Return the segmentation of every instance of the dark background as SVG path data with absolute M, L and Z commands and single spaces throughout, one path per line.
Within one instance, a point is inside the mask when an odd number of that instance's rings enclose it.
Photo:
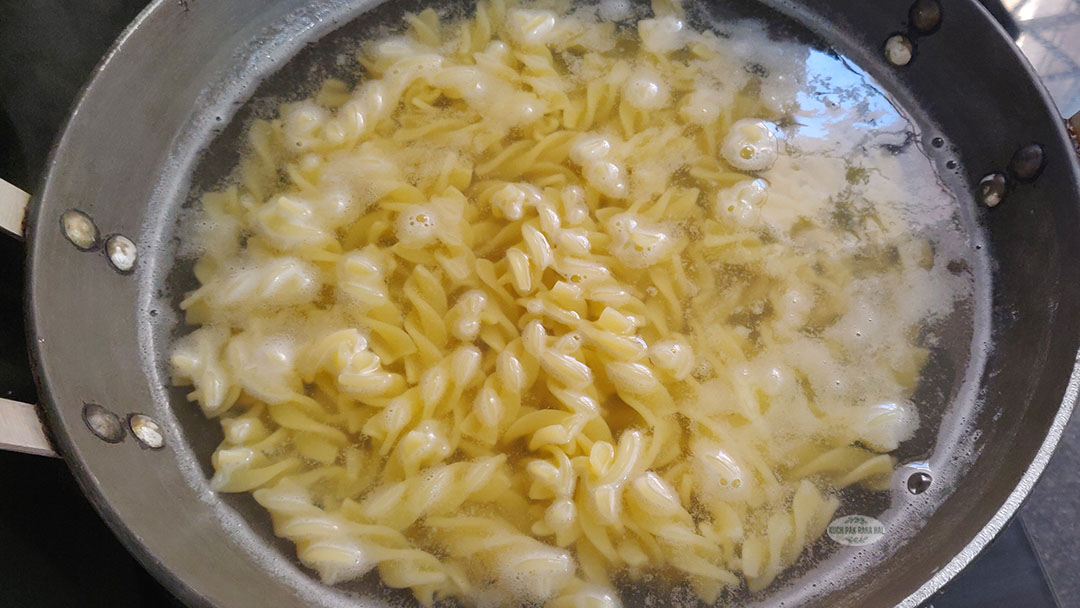
M 182 606 L 130 557 L 86 501 L 63 461 L 0 451 L 0 607 L 177 607 Z M 146 4 L 145 0 L 0 0 L 0 177 L 32 193 L 54 139 L 78 91 L 113 40 Z M 1022 523 L 1014 521 L 979 560 L 926 605 L 936 608 L 1002 607 L 1056 608 L 1056 603 Z M 24 253 L 20 242 L 0 236 L 0 396 L 30 402 L 37 400 L 26 356 L 22 311 Z M 177 1 L 177 10 L 184 10 L 187 1 Z

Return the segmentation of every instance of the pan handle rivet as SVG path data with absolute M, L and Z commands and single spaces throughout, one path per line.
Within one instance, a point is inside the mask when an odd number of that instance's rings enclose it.
M 94 249 L 98 244 L 99 235 L 97 227 L 88 215 L 80 211 L 72 209 L 62 214 L 60 222 L 63 234 L 78 249 L 85 251 Z
M 1031 182 L 1038 178 L 1045 166 L 1046 162 L 1044 150 L 1041 144 L 1035 143 L 1030 143 L 1020 148 L 1014 155 L 1010 163 L 1009 168 L 1016 179 L 1021 182 Z
M 128 423 L 133 435 L 141 446 L 154 450 L 161 449 L 164 445 L 164 435 L 158 422 L 153 418 L 144 414 L 135 413 L 129 416 Z
M 119 416 L 100 405 L 92 403 L 86 403 L 82 412 L 84 421 L 91 432 L 100 439 L 109 443 L 118 443 L 122 441 L 126 434 L 123 423 Z
M 1007 181 L 1005 176 L 1000 173 L 991 173 L 982 178 L 979 183 L 977 193 L 977 197 L 980 203 L 988 207 L 992 208 L 998 205 L 1005 197 L 1007 190 Z
M 110 236 L 107 240 L 105 248 L 108 260 L 113 267 L 119 272 L 124 273 L 128 273 L 132 271 L 135 265 L 137 258 L 137 248 L 134 242 L 123 235 L 118 234 Z
M 921 471 L 912 474 L 907 481 L 907 487 L 910 493 L 917 495 L 926 491 L 930 486 L 932 482 L 932 478 L 930 474 L 926 472 Z
M 941 6 L 937 0 L 916 0 L 912 5 L 909 12 L 909 19 L 912 27 L 920 33 L 927 34 L 934 32 L 941 25 L 942 11 Z
M 902 34 L 895 34 L 887 39 L 884 48 L 884 53 L 887 60 L 895 66 L 905 66 L 909 64 L 913 58 L 914 54 L 914 45 L 908 37 Z

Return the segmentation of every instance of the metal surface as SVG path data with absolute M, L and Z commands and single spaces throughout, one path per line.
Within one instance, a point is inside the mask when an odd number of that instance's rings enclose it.
M 37 408 L 32 405 L 0 397 L 0 449 L 52 457 L 57 455 L 50 442 L 38 415 Z M 0 178 L 0 239 L 5 231 L 15 238 L 21 238 L 24 218 L 29 197 L 27 193 Z
M 0 450 L 7 450 L 43 456 L 57 456 L 47 436 L 44 428 L 36 410 L 35 406 L 11 400 L 0 398 Z
M 0 235 L 5 231 L 20 238 L 22 234 L 22 225 L 29 196 L 28 194 L 5 181 L 0 180 Z
M 202 151 L 216 138 L 219 124 L 231 123 L 237 105 L 253 95 L 257 80 L 276 71 L 304 46 L 364 11 L 371 4 L 237 1 L 204 4 L 157 2 L 127 31 L 84 93 L 50 161 L 45 184 L 30 211 L 29 314 L 41 394 L 60 445 L 87 494 L 131 550 L 189 603 L 222 606 L 356 605 L 357 593 L 367 598 L 363 605 L 383 605 L 402 595 L 384 592 L 372 576 L 342 590 L 323 587 L 295 563 L 291 546 L 271 536 L 267 517 L 244 497 L 218 497 L 207 488 L 208 456 L 221 433 L 168 390 L 161 345 L 177 321 L 163 305 L 184 285 L 172 284 L 175 224 Z M 1044 145 L 1049 163 L 1034 185 L 1018 187 L 1000 207 L 973 217 L 985 226 L 995 260 L 991 334 L 979 337 L 996 344 L 972 379 L 982 389 L 972 398 L 986 402 L 969 422 L 980 434 L 974 466 L 947 488 L 937 484 L 954 454 L 935 452 L 935 483 L 917 499 L 935 508 L 910 542 L 891 545 L 878 557 L 838 554 L 825 565 L 857 584 L 832 588 L 823 568 L 792 579 L 791 589 L 813 581 L 818 591 L 788 591 L 788 597 L 806 599 L 819 606 L 917 604 L 964 566 L 1003 527 L 1042 470 L 1069 414 L 1080 381 L 1074 376 L 1080 292 L 1080 245 L 1069 238 L 1080 225 L 1077 185 L 1080 177 L 1063 125 L 1035 76 L 1005 36 L 973 2 L 950 3 L 940 30 L 917 40 L 918 54 L 901 72 L 888 67 L 879 54 L 883 40 L 903 27 L 909 3 L 839 0 L 830 4 L 828 20 L 807 7 L 783 1 L 777 8 L 800 18 L 877 77 L 927 132 L 944 137 L 969 186 L 987 173 L 1003 170 L 1017 149 L 1034 140 Z M 142 257 L 133 275 L 116 274 L 101 254 L 77 252 L 59 231 L 60 214 L 73 207 L 88 211 L 105 234 L 137 235 Z M 145 451 L 133 440 L 108 445 L 90 433 L 80 416 L 84 403 L 100 403 L 118 414 L 147 413 L 162 423 L 166 448 Z M 281 82 L 306 71 L 290 66 L 276 77 Z M 397 4 L 382 15 L 411 7 Z
M 1049 579 L 1059 598 L 1061 606 L 1080 606 L 1080 553 L 1080 497 L 1080 416 L 1074 415 L 1045 473 L 1022 510 L 1021 517 L 1043 562 Z M 1080 0 L 1004 0 L 1004 4 L 1015 17 L 1019 27 L 1018 45 L 1031 62 L 1066 116 L 1080 111 Z M 1080 128 L 1080 115 L 1074 115 L 1071 122 Z

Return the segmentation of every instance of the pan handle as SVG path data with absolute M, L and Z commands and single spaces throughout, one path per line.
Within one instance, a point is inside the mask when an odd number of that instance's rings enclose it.
M 58 456 L 52 446 L 38 413 L 37 408 L 33 405 L 0 398 L 0 450 L 6 450 L 48 456 Z M 7 231 L 17 238 L 21 238 L 24 218 L 29 195 L 20 189 L 0 179 L 0 231 Z
M 44 426 L 39 417 L 37 408 L 33 405 L 0 398 L 0 450 L 17 452 L 54 457 L 58 456 L 46 434 Z
M 18 238 L 22 237 L 22 227 L 26 209 L 29 198 L 29 194 L 3 180 L 0 180 L 0 228 Z
M 1069 118 L 1065 121 L 1067 129 L 1072 140 L 1075 149 L 1078 155 L 1080 155 L 1080 110 L 1078 110 Z

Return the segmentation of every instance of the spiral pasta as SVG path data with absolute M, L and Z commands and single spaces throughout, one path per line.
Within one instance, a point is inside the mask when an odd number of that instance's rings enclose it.
M 204 195 L 196 288 L 181 304 L 195 330 L 177 342 L 172 357 L 175 383 L 192 387 L 188 397 L 221 422 L 226 437 L 213 456 L 215 490 L 250 493 L 271 514 L 276 534 L 294 541 L 300 561 L 332 585 L 377 569 L 387 586 L 409 588 L 424 605 L 451 596 L 473 605 L 619 606 L 615 574 L 637 579 L 662 571 L 687 582 L 709 604 L 727 587 L 765 588 L 820 535 L 839 504 L 834 491 L 852 484 L 885 489 L 896 462 L 891 453 L 919 424 L 910 396 L 928 356 L 915 335 L 927 314 L 904 307 L 912 285 L 924 285 L 922 298 L 949 305 L 933 287 L 934 251 L 911 233 L 892 205 L 851 183 L 842 201 L 817 184 L 852 159 L 801 158 L 782 148 L 772 122 L 791 112 L 802 80 L 790 48 L 780 54 L 687 27 L 678 4 L 656 3 L 653 17 L 618 26 L 587 5 L 569 13 L 546 5 L 484 0 L 471 18 L 447 21 L 430 9 L 407 17 L 406 34 L 368 42 L 360 56 L 366 78 L 354 90 L 330 80 L 314 98 L 281 106 L 277 117 L 250 126 L 250 148 L 231 187 Z M 779 83 L 745 67 L 789 75 Z

